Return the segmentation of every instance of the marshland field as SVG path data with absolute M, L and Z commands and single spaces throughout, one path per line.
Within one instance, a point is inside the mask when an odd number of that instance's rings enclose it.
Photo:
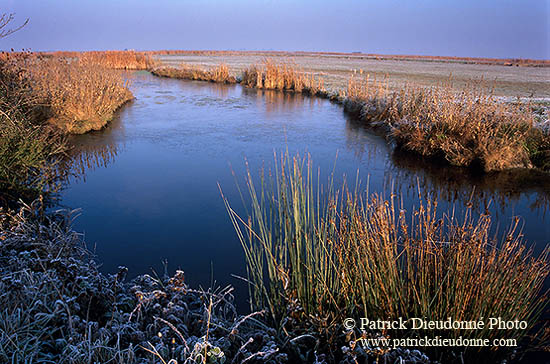
M 64 51 L 10 51 L 0 52 L 0 363 L 286 364 L 449 363 L 547 363 L 550 349 L 550 60 L 542 58 L 455 57 L 334 52 L 163 50 Z M 0 15 L 0 45 L 32 27 L 32 20 L 15 23 L 13 13 Z M 34 38 L 19 38 L 47 49 L 71 49 L 48 45 L 62 36 L 44 40 L 35 30 Z
M 359 76 L 363 71 L 380 80 L 388 79 L 390 88 L 397 89 L 409 83 L 425 86 L 447 83 L 451 80 L 454 87 L 459 88 L 475 82 L 485 82 L 494 92 L 496 96 L 513 98 L 520 97 L 548 103 L 550 99 L 550 70 L 548 63 L 540 62 L 530 64 L 526 63 L 521 64 L 516 60 L 484 60 L 425 57 L 352 54 L 311 53 L 303 52 L 203 52 L 197 51 L 154 55 L 155 59 L 167 66 L 178 66 L 181 62 L 206 68 L 215 67 L 222 63 L 226 64 L 234 75 L 238 75 L 251 64 L 259 63 L 267 57 L 280 62 L 291 62 L 303 70 L 323 76 L 325 87 L 336 90 L 345 88 L 351 75 Z

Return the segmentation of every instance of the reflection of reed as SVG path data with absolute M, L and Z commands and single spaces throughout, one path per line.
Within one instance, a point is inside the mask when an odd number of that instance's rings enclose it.
M 233 85 L 229 85 L 217 83 L 212 83 L 208 85 L 213 95 L 217 97 L 222 99 L 226 99 L 229 95 L 229 90 L 234 90 L 235 86 Z
M 310 109 L 318 103 L 324 101 L 317 98 L 309 97 L 300 94 L 289 92 L 283 92 L 276 90 L 270 90 L 256 89 L 257 102 L 261 107 L 264 103 L 266 114 L 293 113 L 304 110 L 307 105 Z
M 86 180 L 86 172 L 98 168 L 104 168 L 114 161 L 115 158 L 119 151 L 119 149 L 116 144 L 107 144 L 103 145 L 85 145 L 74 148 L 68 156 L 63 162 L 64 174 L 67 177 L 72 177 L 76 179 Z
M 433 162 L 405 152 L 396 151 L 392 152 L 392 160 L 395 170 L 391 172 L 397 183 L 406 188 L 415 187 L 419 188 L 425 193 L 430 193 L 438 198 L 451 202 L 460 202 L 466 205 L 470 204 L 477 209 L 488 209 L 492 202 L 504 212 L 515 202 L 519 201 L 527 193 L 534 192 L 534 200 L 529 207 L 532 211 L 541 211 L 544 215 L 550 207 L 550 179 L 546 173 L 528 170 L 514 170 L 482 174 L 477 174 L 468 169 L 455 167 L 439 166 Z
M 358 159 L 362 160 L 366 154 L 367 161 L 372 161 L 376 158 L 380 158 L 381 154 L 389 152 L 389 148 L 381 148 L 382 145 L 386 146 L 385 142 L 382 135 L 376 135 L 371 127 L 370 129 L 365 123 L 351 117 L 346 117 L 345 133 L 346 139 L 346 147 L 351 150 Z M 380 138 L 380 142 L 375 141 L 376 138 Z

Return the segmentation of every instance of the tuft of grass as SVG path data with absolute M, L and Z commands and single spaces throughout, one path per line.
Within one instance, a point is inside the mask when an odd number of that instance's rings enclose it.
M 223 63 L 212 69 L 206 70 L 199 67 L 182 63 L 179 68 L 165 67 L 156 68 L 152 70 L 152 74 L 161 77 L 165 77 L 181 79 L 214 82 L 232 84 L 237 83 L 237 80 L 234 76 L 230 75 L 228 66 Z
M 246 69 L 243 73 L 241 83 L 248 87 L 252 87 L 260 89 L 278 90 L 285 91 L 292 91 L 301 93 L 305 93 L 313 95 L 325 92 L 322 78 L 317 78 L 312 74 L 308 74 L 300 70 L 294 65 L 287 63 L 277 63 L 271 59 L 265 58 L 260 65 L 254 65 Z
M 250 199 L 250 216 L 242 219 L 225 199 L 226 206 L 245 253 L 253 308 L 268 307 L 274 321 L 281 330 L 289 330 L 292 323 L 327 333 L 329 344 L 345 317 L 366 317 L 377 320 L 419 317 L 429 320 L 444 320 L 450 317 L 455 320 L 476 321 L 481 318 L 500 317 L 504 320 L 524 320 L 533 328 L 547 304 L 547 295 L 540 293 L 550 270 L 549 248 L 536 258 L 525 246 L 518 231 L 518 221 L 514 222 L 501 242 L 490 237 L 491 217 L 485 214 L 476 218 L 470 209 L 461 218 L 451 213 L 438 214 L 436 200 L 419 196 L 419 206 L 408 213 L 404 211 L 395 197 L 384 199 L 376 194 L 360 193 L 357 185 L 353 191 L 344 186 L 337 190 L 331 176 L 327 187 L 314 178 L 311 159 L 284 156 L 276 163 L 271 179 L 261 178 L 261 187 L 257 189 L 250 171 L 246 178 Z M 390 337 L 427 334 L 433 336 L 493 339 L 503 337 L 517 339 L 519 343 L 527 333 L 523 330 L 484 330 L 421 331 L 409 332 L 389 331 Z

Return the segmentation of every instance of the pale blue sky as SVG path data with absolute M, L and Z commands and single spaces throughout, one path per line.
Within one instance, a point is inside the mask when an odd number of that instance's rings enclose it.
M 334 0 L 330 1 L 250 0 L 223 1 L 203 0 L 152 0 L 2 0 L 0 12 L 16 12 L 16 24 L 30 18 L 28 26 L 12 36 L 0 40 L 0 49 L 71 50 L 136 49 L 140 50 L 179 49 L 326 51 L 432 55 L 481 57 L 550 59 L 549 33 L 550 0 L 464 0 L 460 1 L 430 0 L 401 1 L 393 0 Z

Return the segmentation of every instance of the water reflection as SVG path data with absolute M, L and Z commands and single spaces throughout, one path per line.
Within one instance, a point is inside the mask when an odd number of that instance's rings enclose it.
M 323 101 L 318 98 L 306 97 L 305 96 L 289 92 L 284 92 L 273 90 L 249 89 L 246 93 L 255 93 L 258 107 L 263 108 L 265 107 L 265 113 L 267 116 L 272 115 L 288 113 L 301 113 L 305 110 L 309 110 Z
M 112 144 L 111 145 L 97 146 L 88 146 L 86 147 L 80 146 L 76 149 L 70 150 L 67 163 L 70 170 L 69 174 L 74 178 L 81 179 L 84 183 L 86 180 L 86 173 L 94 170 L 97 168 L 105 168 L 114 162 L 115 158 L 118 153 L 118 147 Z
M 411 179 L 411 176 L 417 177 L 424 189 L 436 190 L 438 196 L 448 201 L 465 200 L 470 200 L 484 208 L 491 200 L 504 211 L 512 204 L 521 200 L 528 194 L 535 197 L 528 205 L 532 211 L 539 211 L 544 217 L 550 205 L 550 179 L 547 174 L 538 171 L 520 170 L 497 172 L 485 174 L 479 174 L 463 168 L 442 167 L 418 157 L 404 152 L 396 151 L 392 154 L 392 161 L 399 180 Z

